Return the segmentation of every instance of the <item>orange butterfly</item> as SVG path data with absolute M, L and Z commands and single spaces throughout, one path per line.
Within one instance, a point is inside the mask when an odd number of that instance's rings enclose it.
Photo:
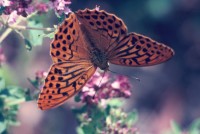
M 94 73 L 97 68 L 98 67 L 103 70 L 107 71 L 109 67 L 108 62 L 119 65 L 135 67 L 142 66 L 148 66 L 152 65 L 159 64 L 166 61 L 171 58 L 174 54 L 173 50 L 169 47 L 161 43 L 159 43 L 145 36 L 135 33 L 127 33 L 127 28 L 123 21 L 119 18 L 113 14 L 108 13 L 103 10 L 100 11 L 95 9 L 92 10 L 87 9 L 83 10 L 80 10 L 75 13 L 71 13 L 67 19 L 58 27 L 58 31 L 55 35 L 55 37 L 51 45 L 51 53 L 52 59 L 54 63 L 51 67 L 43 88 L 39 96 L 38 103 L 39 108 L 43 110 L 49 109 L 61 105 L 68 99 L 76 94 L 86 83 Z

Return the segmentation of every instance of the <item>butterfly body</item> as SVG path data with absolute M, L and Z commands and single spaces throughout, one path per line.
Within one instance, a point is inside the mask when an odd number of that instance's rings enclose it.
M 103 70 L 107 71 L 109 67 L 108 63 L 125 66 L 134 67 L 149 66 L 159 64 L 168 60 L 174 55 L 174 51 L 169 47 L 161 43 L 157 42 L 150 38 L 136 33 L 128 33 L 127 27 L 122 20 L 113 14 L 108 13 L 103 10 L 94 10 L 87 9 L 83 10 L 80 10 L 75 13 L 71 13 L 67 19 L 58 27 L 58 31 L 55 35 L 55 37 L 51 44 L 51 48 L 50 50 L 53 63 L 51 67 L 43 88 L 39 96 L 38 103 L 39 108 L 43 110 L 49 109 L 61 105 L 68 99 L 74 95 L 81 90 L 81 89 L 92 76 L 95 72 L 98 67 Z
M 108 63 L 108 59 L 105 53 L 101 51 L 97 48 L 93 50 L 92 53 L 92 57 L 91 61 L 95 67 L 98 67 L 102 70 L 108 70 L 109 66 Z
M 92 32 L 88 26 L 83 26 L 85 25 L 80 24 L 80 27 L 83 34 L 84 40 L 85 38 L 85 43 L 88 45 L 85 45 L 90 47 L 87 47 L 87 49 L 90 54 L 90 59 L 93 64 L 95 67 L 99 67 L 102 70 L 108 70 L 109 66 L 108 65 L 108 57 L 105 51 L 98 46 L 102 46 L 101 41 L 95 40 L 97 39 L 93 37 Z

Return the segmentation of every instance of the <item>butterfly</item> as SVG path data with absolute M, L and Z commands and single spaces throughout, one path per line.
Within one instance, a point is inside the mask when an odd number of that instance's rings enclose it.
M 57 32 L 51 44 L 50 52 L 53 62 L 49 72 L 45 80 L 44 86 L 39 96 L 38 101 L 38 107 L 43 110 L 49 109 L 58 106 L 62 104 L 68 99 L 76 94 L 82 88 L 95 72 L 97 68 L 106 71 L 110 68 L 108 63 L 124 66 L 135 67 L 149 66 L 159 64 L 168 60 L 174 55 L 174 51 L 169 47 L 161 43 L 159 43 L 148 37 L 132 32 L 128 34 L 127 28 L 123 21 L 119 18 L 113 14 L 108 13 L 104 10 L 90 9 L 86 9 L 84 10 L 79 10 L 74 13 L 70 13 L 68 19 L 67 17 L 58 28 Z

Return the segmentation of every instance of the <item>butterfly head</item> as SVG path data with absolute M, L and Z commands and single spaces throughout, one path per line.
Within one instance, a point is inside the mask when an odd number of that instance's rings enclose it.
M 105 71 L 109 70 L 109 67 L 108 62 L 106 62 L 98 66 L 100 69 Z
M 109 70 L 109 68 L 108 61 L 106 59 L 102 58 L 103 59 L 98 59 L 94 60 L 93 65 L 94 63 L 94 66 L 98 67 L 102 70 L 107 71 L 105 70 Z

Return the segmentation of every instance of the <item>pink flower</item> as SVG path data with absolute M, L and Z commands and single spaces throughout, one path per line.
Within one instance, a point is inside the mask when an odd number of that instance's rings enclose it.
M 43 71 L 38 71 L 34 74 L 36 74 L 36 78 L 41 79 L 43 79 L 47 77 L 47 72 Z
M 48 12 L 49 8 L 47 4 L 43 3 L 40 3 L 36 5 L 36 10 L 37 10 L 39 14 Z
M 71 12 L 71 11 L 68 6 L 71 4 L 71 1 L 67 0 L 49 0 L 53 3 L 52 4 L 53 7 L 56 11 L 57 12 L 60 14 L 64 13 L 67 14 Z
M 32 2 L 32 0 L 14 0 L 16 1 L 13 0 L 11 4 L 8 5 L 10 6 L 6 6 L 6 7 L 3 11 L 4 14 L 6 15 L 10 15 L 12 12 L 17 11 L 17 14 L 25 17 L 29 14 L 26 13 L 26 10 L 30 5 Z
M 0 65 L 6 61 L 6 58 L 3 52 L 3 50 L 4 49 L 0 48 Z
M 121 97 L 127 98 L 131 96 L 131 88 L 130 83 L 127 78 L 128 77 L 122 76 L 118 76 L 113 80 L 112 81 L 111 76 L 108 75 L 108 73 L 103 74 L 103 73 L 96 72 L 93 76 L 87 83 L 80 93 L 79 93 L 81 101 L 90 104 L 96 104 L 100 101 L 106 99 Z M 104 78 L 103 76 L 104 74 Z
M 15 9 L 10 15 L 8 21 L 9 24 L 11 24 L 15 23 L 18 17 L 17 12 Z
M 24 10 L 27 12 L 25 13 L 29 14 L 33 13 L 36 9 L 34 8 L 36 7 L 30 6 Z
M 99 11 L 100 10 L 100 6 L 96 5 L 95 10 Z
M 11 1 L 7 0 L 2 0 L 1 2 L 0 0 L 0 5 L 4 6 L 5 7 L 9 6 L 13 3 Z
M 95 91 L 94 88 L 90 88 L 86 86 L 84 86 L 82 90 L 82 92 L 87 94 L 89 96 L 93 97 L 95 95 Z

